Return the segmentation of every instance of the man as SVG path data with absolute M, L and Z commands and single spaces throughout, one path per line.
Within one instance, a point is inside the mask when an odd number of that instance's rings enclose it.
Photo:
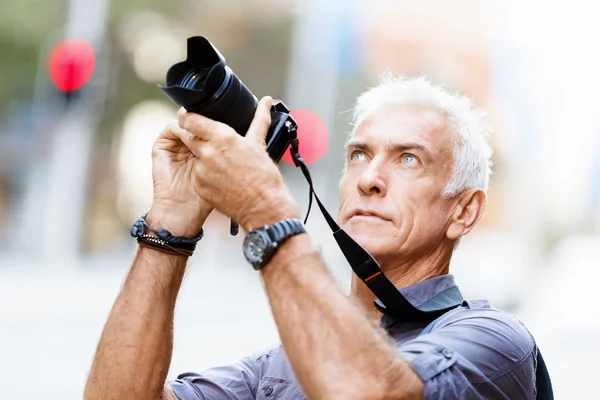
M 172 352 L 173 311 L 188 258 L 140 246 L 102 334 L 84 394 L 87 399 L 401 399 L 535 398 L 535 342 L 524 326 L 512 316 L 491 308 L 485 300 L 465 301 L 435 321 L 430 333 L 421 334 L 429 321 L 413 321 L 390 315 L 374 306 L 375 296 L 361 280 L 353 279 L 350 299 L 341 293 L 306 234 L 299 233 L 284 241 L 260 271 L 283 345 L 245 359 L 235 365 L 180 375 L 176 381 L 165 383 Z M 347 145 L 347 161 L 341 185 L 338 220 L 343 229 L 374 256 L 389 279 L 416 308 L 456 287 L 448 266 L 457 241 L 471 231 L 484 213 L 491 162 L 484 117 L 466 98 L 445 92 L 423 78 L 407 79 L 388 76 L 358 99 L 354 116 L 355 128 Z M 278 169 L 265 152 L 264 142 L 270 119 L 271 98 L 263 98 L 245 138 L 238 135 L 228 126 L 182 110 L 177 121 L 163 131 L 153 147 L 154 202 L 146 220 L 151 227 L 168 229 L 172 234 L 190 238 L 197 234 L 213 207 L 238 222 L 246 232 L 300 215 Z

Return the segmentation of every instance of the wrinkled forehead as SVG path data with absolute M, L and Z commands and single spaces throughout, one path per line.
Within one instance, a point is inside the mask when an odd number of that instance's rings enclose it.
M 426 147 L 428 151 L 435 155 L 452 155 L 452 150 L 459 139 L 458 131 L 451 125 L 446 114 L 431 107 L 414 105 L 390 105 L 378 109 L 370 114 L 356 126 L 351 138 L 363 142 L 372 147 L 380 148 L 391 145 L 406 143 L 417 143 Z

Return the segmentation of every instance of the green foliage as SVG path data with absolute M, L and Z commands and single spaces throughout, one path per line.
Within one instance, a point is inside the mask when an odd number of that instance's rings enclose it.
M 7 108 L 11 101 L 26 98 L 32 98 L 38 65 L 44 68 L 44 64 L 40 57 L 47 46 L 52 36 L 64 24 L 65 6 L 66 2 L 62 0 L 5 0 L 0 3 L 0 114 Z

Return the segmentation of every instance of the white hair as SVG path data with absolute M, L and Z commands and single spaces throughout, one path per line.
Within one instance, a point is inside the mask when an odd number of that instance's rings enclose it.
M 351 136 L 365 119 L 376 110 L 389 105 L 415 105 L 429 107 L 438 111 L 445 115 L 451 125 L 460 134 L 460 139 L 453 148 L 454 164 L 453 173 L 441 196 L 452 197 L 467 189 L 474 188 L 480 188 L 486 192 L 491 174 L 491 162 L 492 150 L 487 141 L 490 131 L 485 113 L 474 105 L 471 99 L 457 93 L 450 93 L 440 86 L 433 86 L 429 79 L 423 76 L 411 78 L 402 76 L 394 77 L 390 72 L 386 72 L 382 77 L 378 86 L 370 89 L 358 97 L 353 113 L 353 120 L 354 128 Z

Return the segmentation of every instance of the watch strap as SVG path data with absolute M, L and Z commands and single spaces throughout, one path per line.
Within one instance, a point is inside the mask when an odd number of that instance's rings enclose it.
M 301 220 L 293 218 L 280 221 L 266 227 L 266 231 L 269 235 L 272 241 L 279 244 L 284 240 L 292 236 L 305 232 L 304 226 Z
M 267 225 L 250 231 L 244 241 L 244 254 L 247 259 L 255 270 L 259 270 L 268 264 L 283 242 L 293 236 L 306 232 L 302 221 L 298 219 L 287 219 L 275 223 L 271 225 Z M 267 242 L 260 241 L 253 243 L 260 243 L 262 256 L 259 260 L 245 252 L 251 248 L 254 239 L 262 236 Z

